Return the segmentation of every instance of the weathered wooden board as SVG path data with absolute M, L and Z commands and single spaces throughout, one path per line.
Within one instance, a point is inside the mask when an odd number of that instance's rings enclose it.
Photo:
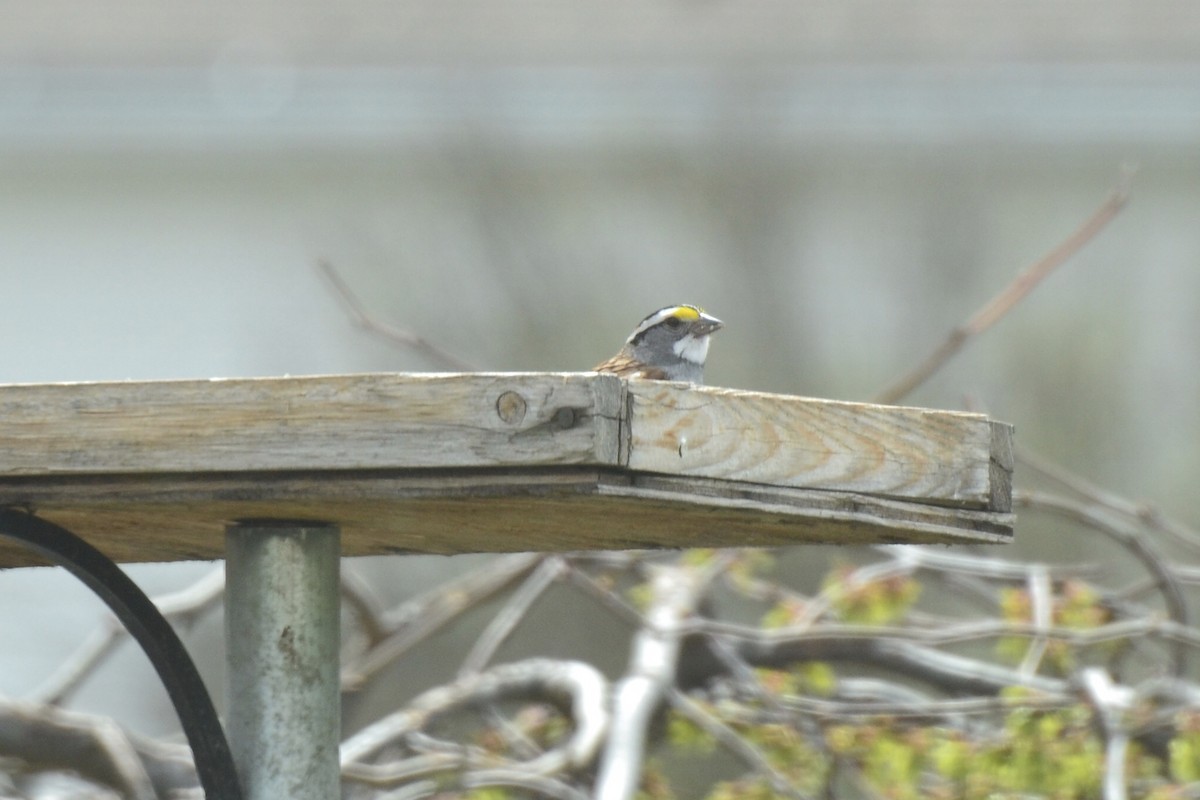
M 84 536 L 119 561 L 220 558 L 225 524 L 244 518 L 309 519 L 339 523 L 347 556 L 391 552 L 462 552 L 602 548 L 769 545 L 811 541 L 864 542 L 998 542 L 1012 538 L 1010 428 L 979 415 L 866 405 L 621 379 L 592 373 L 392 374 L 234 380 L 0 386 L 0 505 L 26 506 Z M 32 556 L 0 544 L 0 566 L 36 563 Z
M 508 552 L 512 551 L 695 547 L 770 546 L 803 543 L 998 543 L 1011 540 L 1012 515 L 911 503 L 850 493 L 772 487 L 701 478 L 685 478 L 573 467 L 566 468 L 430 471 L 380 471 L 350 475 L 267 473 L 224 475 L 83 477 L 0 485 L 0 506 L 19 499 L 44 517 L 78 533 L 117 561 L 156 561 L 222 558 L 225 525 L 232 520 L 255 518 L 336 521 L 343 529 L 343 554 Z M 44 563 L 37 556 L 0 540 L 0 566 Z
M 587 373 L 514 373 L 510 374 L 370 374 L 290 378 L 51 384 L 0 386 L 0 475 L 104 474 L 167 471 L 177 473 L 247 470 L 403 468 L 567 464 L 616 464 L 622 395 L 620 379 Z
M 979 414 L 813 399 L 710 387 L 689 387 L 674 383 L 639 381 L 628 383 L 630 433 L 628 467 L 639 470 L 731 479 L 780 486 L 833 489 L 992 510 L 1007 510 L 1011 489 L 1011 428 Z

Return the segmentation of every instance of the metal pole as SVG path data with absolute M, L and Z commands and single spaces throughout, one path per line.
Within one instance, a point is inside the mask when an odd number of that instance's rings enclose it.
M 340 535 L 337 526 L 311 522 L 247 521 L 226 528 L 226 585 L 225 630 L 227 653 L 228 733 L 246 800 L 331 800 L 340 797 L 338 748 L 340 740 L 339 654 L 339 577 Z

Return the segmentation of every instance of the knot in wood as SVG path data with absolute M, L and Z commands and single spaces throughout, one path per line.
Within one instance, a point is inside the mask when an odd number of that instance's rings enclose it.
M 505 391 L 497 398 L 496 407 L 499 417 L 506 423 L 513 425 L 521 423 L 526 415 L 527 403 L 521 395 L 513 391 Z
M 552 423 L 557 429 L 566 430 L 573 428 L 576 423 L 576 410 L 569 407 L 558 408 L 552 418 Z

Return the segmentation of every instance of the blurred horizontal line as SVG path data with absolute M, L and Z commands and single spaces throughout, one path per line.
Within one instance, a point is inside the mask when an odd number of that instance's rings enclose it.
M 1189 144 L 1200 138 L 1200 66 L 1004 65 L 966 68 L 894 65 L 723 68 L 417 67 L 405 69 L 316 69 L 266 64 L 216 64 L 208 69 L 78 69 L 25 67 L 0 70 L 0 147 L 79 148 L 139 146 L 190 147 L 292 146 L 469 142 L 479 137 L 506 136 L 565 146 L 725 138 L 767 138 L 800 141 L 938 142 L 978 139 L 1096 143 L 1131 140 Z

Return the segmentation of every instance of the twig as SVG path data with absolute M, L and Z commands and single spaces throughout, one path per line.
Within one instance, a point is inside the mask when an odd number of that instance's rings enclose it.
M 526 579 L 478 637 L 459 669 L 458 678 L 482 671 L 498 649 L 508 638 L 528 613 L 533 604 L 558 580 L 566 568 L 564 559 L 560 556 L 548 556 Z
M 356 762 L 348 763 L 342 767 L 342 779 L 377 788 L 385 788 L 414 781 L 430 775 L 464 769 L 469 766 L 469 760 L 464 753 L 437 753 L 433 754 L 423 754 L 381 765 Z
M 102 663 L 128 635 L 128 631 L 109 615 L 75 648 L 68 658 L 64 659 L 40 684 L 25 697 L 27 701 L 57 706 L 63 704 L 76 689 L 97 670 Z
M 642 624 L 643 620 L 638 610 L 624 599 L 610 586 L 606 585 L 583 570 L 577 562 L 582 559 L 572 558 L 569 570 L 566 575 L 566 582 L 579 589 L 585 595 L 597 600 L 601 606 L 622 622 L 634 626 Z
M 1101 728 L 1106 740 L 1104 800 L 1123 800 L 1127 799 L 1125 767 L 1130 738 L 1122 721 L 1132 703 L 1134 692 L 1125 687 L 1115 684 L 1104 670 L 1092 667 L 1084 669 L 1079 676 L 1079 682 L 1101 723 Z
M 963 574 L 999 582 L 1028 582 L 1031 569 L 1044 569 L 1055 581 L 1068 577 L 1076 577 L 1097 572 L 1097 566 L 1086 562 L 1053 566 L 1040 562 L 1026 562 L 982 556 L 977 553 L 960 554 L 946 550 L 937 550 L 927 546 L 914 546 L 898 549 L 891 545 L 875 545 L 875 550 L 911 564 L 920 569 L 931 572 Z
M 1052 614 L 1053 594 L 1049 573 L 1043 565 L 1033 565 L 1029 574 L 1028 587 L 1033 613 L 1033 625 L 1039 631 L 1031 640 L 1026 654 L 1018 668 L 1022 674 L 1036 674 L 1049 645 L 1049 639 L 1044 633 L 1053 626 Z
M 516 590 L 479 636 L 459 667 L 458 678 L 481 672 L 499 649 L 527 616 L 530 609 L 560 577 L 567 568 L 566 561 L 562 556 L 549 555 Z M 532 758 L 541 752 L 536 743 L 526 736 L 494 705 L 489 704 L 480 709 L 480 713 L 504 740 L 509 748 L 518 751 L 526 758 Z
M 130 632 L 109 613 L 98 628 L 36 688 L 26 697 L 30 701 L 55 705 L 64 703 L 100 666 Z M 218 566 L 190 585 L 179 590 L 152 599 L 162 614 L 178 626 L 188 625 L 201 615 L 214 608 L 222 600 L 224 584 L 224 567 Z
M 943 646 L 1005 637 L 1050 638 L 1081 647 L 1105 642 L 1152 636 L 1200 649 L 1200 629 L 1150 613 L 1147 616 L 1101 624 L 1091 628 L 1076 628 L 1058 625 L 1043 626 L 1036 623 L 1012 622 L 1000 619 L 985 619 L 973 622 L 945 623 L 937 627 L 917 628 L 885 625 L 830 624 L 765 629 L 739 623 L 713 622 L 684 629 L 690 633 L 700 630 L 739 643 L 753 644 L 752 650 L 765 653 L 777 648 L 793 647 L 795 655 L 786 655 L 796 661 L 823 657 L 846 659 L 844 652 L 852 649 L 851 644 L 891 641 L 920 643 L 931 646 Z M 819 653 L 828 650 L 825 657 Z
M 1168 516 L 1159 509 L 1146 503 L 1132 500 L 1105 489 L 1067 468 L 1031 451 L 1025 446 L 1016 450 L 1016 458 L 1023 465 L 1059 483 L 1092 502 L 1134 520 L 1166 535 L 1195 552 L 1200 552 L 1200 532 Z
M 466 789 L 484 789 L 495 786 L 504 789 L 518 789 L 531 794 L 536 794 L 555 800 L 589 800 L 588 794 L 568 784 L 545 775 L 534 775 L 511 769 L 498 768 L 471 772 L 464 775 L 459 783 Z
M 914 721 L 923 721 L 929 724 L 946 724 L 950 719 L 974 715 L 991 715 L 1019 709 L 1052 709 L 1069 707 L 1078 703 L 1078 698 L 1071 694 L 1054 695 L 1029 693 L 1025 695 L 957 698 L 924 697 L 919 703 L 871 699 L 830 699 L 802 696 L 790 696 L 782 701 L 788 715 L 785 720 L 794 718 L 797 713 L 830 721 L 843 722 L 849 719 L 886 717 Z M 752 723 L 762 716 L 761 709 L 753 708 L 747 711 L 727 706 L 722 709 L 723 716 L 739 721 L 738 715 L 745 718 L 745 722 Z M 846 684 L 856 679 L 841 679 L 839 683 L 839 695 L 845 693 Z
M 451 623 L 462 614 L 494 596 L 525 576 L 541 562 L 543 556 L 538 553 L 521 553 L 491 559 L 483 566 L 465 573 L 384 613 L 381 620 L 386 636 L 353 661 L 343 665 L 341 683 L 343 691 L 353 691 L 361 688 L 369 679 L 395 661 L 411 648 Z
M 413 349 L 439 366 L 458 371 L 471 371 L 475 368 L 467 361 L 434 344 L 423 337 L 409 331 L 379 320 L 367 310 L 365 306 L 329 261 L 322 259 L 316 264 L 322 273 L 326 276 L 355 323 L 366 330 L 403 347 Z
M 795 787 L 787 777 L 773 766 L 763 752 L 749 742 L 735 730 L 711 713 L 706 708 L 677 689 L 670 689 L 665 696 L 675 710 L 708 733 L 738 757 L 768 780 L 775 792 L 781 796 L 804 799 L 810 796 Z
M 1072 519 L 1110 537 L 1123 546 L 1136 557 L 1156 580 L 1168 613 L 1172 620 L 1186 628 L 1189 622 L 1187 605 L 1175 576 L 1164 556 L 1143 532 L 1114 519 L 1090 506 L 1072 499 L 1043 492 L 1023 491 L 1014 493 L 1014 505 L 1018 507 L 1035 508 Z M 1177 643 L 1173 649 L 1171 666 L 1172 674 L 1181 675 L 1185 667 L 1185 650 Z
M 453 682 L 429 690 L 412 700 L 407 707 L 372 723 L 342 743 L 340 757 L 344 776 L 365 774 L 352 764 L 376 757 L 411 732 L 419 731 L 435 719 L 460 709 L 515 698 L 557 698 L 569 704 L 574 730 L 570 736 L 551 750 L 519 765 L 530 774 L 547 775 L 578 768 L 591 761 L 602 740 L 609 721 L 607 682 L 600 672 L 587 663 L 537 658 L 493 667 L 485 672 L 468 675 Z
M 729 565 L 735 557 L 732 550 L 713 557 L 700 567 L 680 563 L 655 566 L 650 584 L 651 598 L 642 629 L 635 634 L 626 672 L 613 688 L 612 722 L 597 770 L 594 795 L 599 800 L 628 800 L 635 795 L 646 755 L 646 744 L 654 713 L 676 681 L 685 627 L 713 582 Z
M 344 561 L 340 570 L 340 587 L 341 597 L 346 606 L 354 613 L 356 624 L 370 645 L 378 644 L 389 632 L 383 622 L 383 606 L 370 583 Z
M 876 396 L 876 402 L 886 404 L 894 403 L 906 396 L 939 369 L 962 348 L 969 339 L 982 333 L 996 323 L 1037 286 L 1042 280 L 1094 238 L 1120 211 L 1128 201 L 1130 182 L 1136 170 L 1132 167 L 1124 167 L 1115 187 L 1097 209 L 1083 224 L 1052 250 L 1017 276 L 1013 281 L 961 325 L 953 330 L 945 341 L 919 365 Z
M 121 796 L 139 800 L 152 800 L 160 796 L 153 780 L 129 733 L 110 718 L 90 715 L 33 704 L 10 701 L 0 698 L 0 753 L 36 765 L 39 770 L 70 769 L 87 778 L 116 789 Z

